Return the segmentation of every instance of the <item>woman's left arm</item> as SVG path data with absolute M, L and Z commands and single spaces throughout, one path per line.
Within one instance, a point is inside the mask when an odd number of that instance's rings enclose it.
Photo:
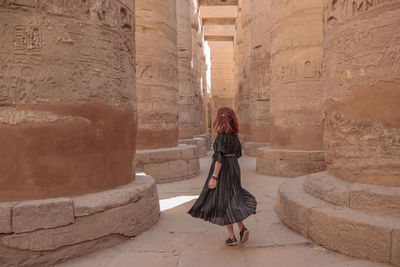
M 216 184 L 220 170 L 222 166 L 222 162 L 218 161 L 216 161 L 214 167 L 213 174 L 209 181 L 208 185 L 210 189 L 214 189 L 216 188 Z

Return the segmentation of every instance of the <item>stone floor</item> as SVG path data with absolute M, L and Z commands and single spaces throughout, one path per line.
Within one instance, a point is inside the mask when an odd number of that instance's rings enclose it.
M 91 254 L 60 265 L 66 267 L 71 266 L 97 267 L 101 266 L 114 267 L 120 266 L 147 267 L 168 267 L 172 266 L 185 267 L 216 266 L 243 267 L 247 266 L 252 267 L 287 267 L 376 267 L 385 265 L 351 258 L 327 250 L 315 244 L 287 228 L 282 224 L 276 214 L 275 209 L 277 190 L 278 185 L 287 180 L 283 178 L 264 176 L 256 173 L 256 158 L 244 157 L 240 159 L 242 171 L 242 185 L 256 196 L 258 203 L 257 214 L 247 219 L 245 223 L 250 230 L 250 240 L 242 246 L 232 247 L 226 247 L 223 242 L 227 236 L 225 228 L 207 223 L 201 220 L 192 218 L 187 213 L 202 187 L 210 165 L 210 157 L 201 158 L 201 171 L 199 176 L 188 180 L 158 185 L 162 212 L 160 220 L 152 229 L 118 246 Z

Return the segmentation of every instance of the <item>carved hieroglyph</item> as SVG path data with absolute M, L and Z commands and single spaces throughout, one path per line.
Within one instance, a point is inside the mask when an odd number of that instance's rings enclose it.
M 271 10 L 272 29 L 271 42 L 271 112 L 273 123 L 271 141 L 273 148 L 288 149 L 322 150 L 322 98 L 323 98 L 321 65 L 322 55 L 322 22 L 321 18 L 322 8 L 321 0 L 287 1 L 273 0 Z
M 324 0 L 324 30 L 325 34 L 324 49 L 324 60 L 325 120 L 324 143 L 329 172 L 336 176 L 349 181 L 385 185 L 400 186 L 400 1 L 396 0 L 378 1 L 341 1 Z
M 177 146 L 178 138 L 178 126 L 177 83 L 178 79 L 177 68 L 177 38 L 176 34 L 177 26 L 176 8 L 174 0 L 136 0 L 136 34 L 137 54 L 136 58 L 137 64 L 137 90 L 138 102 L 139 124 L 137 143 L 139 149 L 148 149 Z
M 101 190 L 129 183 L 132 179 L 132 161 L 134 156 L 137 121 L 135 89 L 134 1 L 123 0 L 89 1 L 46 1 L 2 0 L 0 4 L 0 194 L 0 200 L 41 198 L 84 193 Z
M 250 69 L 249 116 L 251 127 L 251 140 L 254 142 L 268 143 L 270 140 L 270 59 L 270 35 L 271 31 L 270 18 L 270 14 L 271 0 L 253 0 L 251 3 L 251 11 L 252 17 L 251 26 L 251 56 Z

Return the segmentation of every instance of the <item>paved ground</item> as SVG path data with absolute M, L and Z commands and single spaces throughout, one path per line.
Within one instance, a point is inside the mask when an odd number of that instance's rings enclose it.
M 187 212 L 202 188 L 210 165 L 210 157 L 201 159 L 201 175 L 189 180 L 161 185 L 158 186 L 162 211 L 160 221 L 150 230 L 137 237 L 118 246 L 91 254 L 66 263 L 59 266 L 110 267 L 154 267 L 198 267 L 202 266 L 209 267 L 282 267 L 376 267 L 385 265 L 359 260 L 328 251 L 318 246 L 287 228 L 281 223 L 275 212 L 277 185 L 287 180 L 283 178 L 271 177 L 260 175 L 255 172 L 255 158 L 245 157 L 239 159 L 242 171 L 242 185 L 256 197 L 258 202 L 257 213 L 246 220 L 245 224 L 250 230 L 250 240 L 242 246 L 232 247 L 227 247 L 223 244 L 227 234 L 225 227 L 216 226 L 198 219 L 191 218 Z M 238 236 L 237 226 L 235 226 L 236 236 Z

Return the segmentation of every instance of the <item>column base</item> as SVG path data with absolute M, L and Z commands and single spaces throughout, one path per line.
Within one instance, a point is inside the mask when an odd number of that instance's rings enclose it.
M 137 150 L 135 159 L 136 163 L 136 171 L 145 173 L 152 176 L 156 181 L 158 183 L 165 183 L 187 179 L 198 175 L 200 168 L 198 147 L 195 145 L 186 145 L 182 144 L 175 147 L 147 150 Z
M 200 137 L 205 139 L 206 143 L 206 147 L 207 151 L 210 151 L 211 149 L 212 142 L 211 138 L 211 134 L 209 133 L 206 133 L 202 134 L 193 136 L 196 137 Z
M 336 205 L 332 203 L 316 197 L 306 191 L 320 192 L 318 194 L 328 193 L 335 187 L 329 186 L 322 191 L 315 189 L 310 189 L 310 185 L 306 181 L 309 177 L 300 177 L 285 183 L 281 184 L 278 191 L 277 212 L 281 220 L 290 228 L 298 232 L 322 246 L 349 256 L 368 259 L 373 261 L 392 264 L 396 266 L 400 266 L 400 218 L 391 213 L 394 216 L 383 216 L 378 212 L 368 212 L 348 207 L 344 205 Z M 338 192 L 343 188 L 340 184 L 336 191 Z M 336 198 L 327 196 L 331 200 Z
M 154 179 L 149 176 L 137 175 L 136 179 L 127 185 L 101 192 L 81 196 L 39 200 L 33 200 L 11 203 L 0 202 L 0 266 L 48 266 L 90 253 L 122 242 L 145 231 L 158 221 L 160 212 L 158 194 Z
M 257 157 L 258 155 L 258 149 L 262 147 L 266 147 L 270 145 L 267 143 L 250 142 L 246 142 L 245 144 L 244 142 L 244 155 L 252 157 Z
M 188 139 L 179 139 L 178 142 L 179 144 L 194 145 L 198 147 L 198 149 L 199 157 L 203 157 L 207 156 L 207 142 L 204 138 L 198 137 L 194 137 L 196 138 Z
M 326 164 L 324 158 L 324 151 L 289 150 L 285 150 L 273 149 L 269 147 L 263 147 L 258 149 L 257 164 L 257 172 L 264 175 L 284 177 L 292 178 L 308 174 L 319 172 L 326 170 Z

